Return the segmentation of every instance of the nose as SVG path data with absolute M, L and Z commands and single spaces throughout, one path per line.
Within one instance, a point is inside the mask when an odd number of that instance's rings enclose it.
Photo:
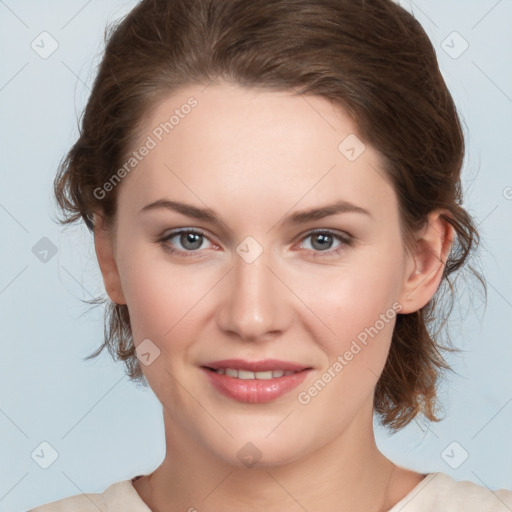
M 226 333 L 237 336 L 243 340 L 255 342 L 263 342 L 279 336 L 288 328 L 291 317 L 290 293 L 277 276 L 278 272 L 271 266 L 270 255 L 266 250 L 254 261 L 248 262 L 235 253 L 234 258 L 234 267 L 227 277 L 224 290 L 225 298 L 217 311 L 219 327 Z

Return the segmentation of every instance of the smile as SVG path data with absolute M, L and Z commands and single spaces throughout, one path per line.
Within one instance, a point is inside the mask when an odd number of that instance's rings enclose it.
M 227 375 L 227 376 L 244 380 L 258 379 L 259 380 L 269 380 L 269 379 L 292 375 L 297 372 L 289 370 L 275 370 L 259 371 L 255 372 L 246 370 L 230 368 L 220 368 L 213 371 L 220 375 Z
M 269 360 L 253 362 L 241 360 L 226 360 L 209 363 L 201 367 L 210 385 L 223 396 L 238 402 L 255 404 L 262 403 L 267 403 L 287 394 L 302 383 L 313 368 L 298 364 L 276 360 Z

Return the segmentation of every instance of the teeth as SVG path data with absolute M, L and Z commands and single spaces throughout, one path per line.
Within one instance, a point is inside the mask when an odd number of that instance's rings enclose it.
M 246 380 L 255 378 L 255 376 L 254 372 L 243 370 L 238 370 L 238 378 Z
M 255 372 L 254 375 L 256 379 L 267 380 L 272 378 L 273 376 L 272 371 L 263 371 L 259 372 Z
M 254 372 L 240 369 L 226 368 L 220 368 L 214 371 L 219 374 L 244 380 L 251 380 L 255 379 L 260 380 L 268 380 L 274 378 L 279 378 L 279 377 L 292 375 L 297 372 L 286 370 L 288 371 L 280 370 L 273 370 Z

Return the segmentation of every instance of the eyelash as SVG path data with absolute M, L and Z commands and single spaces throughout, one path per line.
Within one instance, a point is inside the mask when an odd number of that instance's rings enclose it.
M 326 234 L 331 236 L 341 242 L 340 246 L 336 249 L 333 250 L 317 251 L 312 250 L 314 258 L 323 257 L 332 257 L 341 253 L 345 248 L 345 246 L 353 246 L 353 238 L 347 234 L 344 236 L 327 229 L 318 229 L 308 232 L 301 240 L 303 241 L 317 234 Z M 205 238 L 208 238 L 204 232 L 194 229 L 182 229 L 173 231 L 158 241 L 166 251 L 172 254 L 177 254 L 186 257 L 202 257 L 198 255 L 197 256 L 198 250 L 190 251 L 184 251 L 173 248 L 167 242 L 178 235 L 185 233 L 190 233 L 199 235 Z

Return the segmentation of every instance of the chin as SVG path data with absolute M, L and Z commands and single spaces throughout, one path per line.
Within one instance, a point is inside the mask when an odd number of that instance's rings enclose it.
M 249 469 L 267 467 L 267 468 L 283 466 L 293 462 L 306 455 L 308 451 L 314 451 L 316 448 L 314 440 L 308 440 L 305 431 L 299 431 L 295 428 L 293 434 L 287 429 L 268 435 L 273 429 L 242 428 L 234 429 L 229 429 L 233 437 L 228 439 L 227 436 L 218 436 L 203 438 L 207 449 L 212 453 L 214 458 L 222 460 L 226 465 L 241 468 L 245 467 Z M 272 428 L 278 423 L 274 421 Z

